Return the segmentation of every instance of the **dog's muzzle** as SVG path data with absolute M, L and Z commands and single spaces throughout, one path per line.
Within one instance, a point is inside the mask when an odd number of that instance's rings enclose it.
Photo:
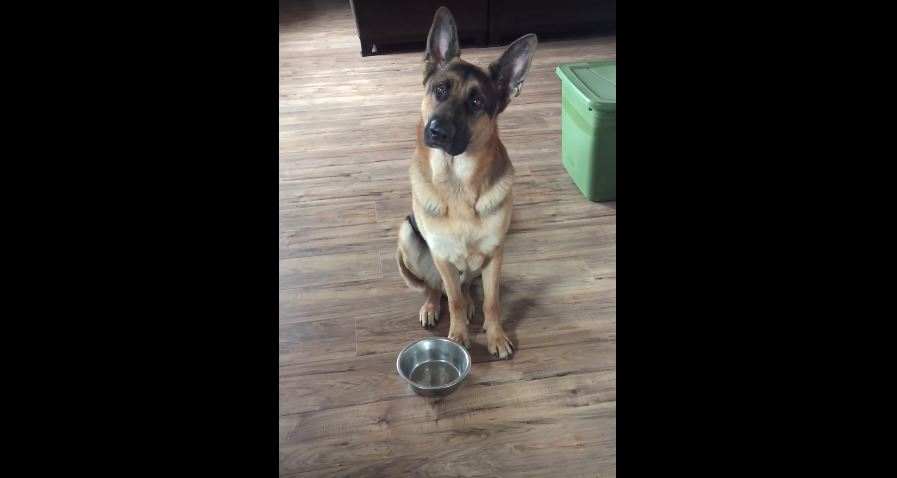
M 451 155 L 457 155 L 462 153 L 466 147 L 466 140 L 464 145 L 458 145 L 456 140 L 460 140 L 456 134 L 457 130 L 453 124 L 447 121 L 437 118 L 433 118 L 427 125 L 424 132 L 424 142 L 428 147 L 441 149 Z

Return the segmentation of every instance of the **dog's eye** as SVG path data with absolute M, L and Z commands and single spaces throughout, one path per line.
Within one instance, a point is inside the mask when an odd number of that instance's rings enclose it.
M 447 90 L 444 84 L 439 84 L 434 87 L 434 93 L 438 99 L 444 99 L 447 93 Z
M 478 96 L 477 96 L 472 99 L 472 103 L 475 108 L 480 109 L 484 106 L 484 101 L 482 97 Z

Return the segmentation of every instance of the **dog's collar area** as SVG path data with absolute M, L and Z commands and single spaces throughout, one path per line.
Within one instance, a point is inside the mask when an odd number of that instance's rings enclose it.
M 406 218 L 411 226 L 413 231 L 418 238 L 425 244 L 427 243 L 417 226 L 415 218 L 413 212 L 406 217 Z

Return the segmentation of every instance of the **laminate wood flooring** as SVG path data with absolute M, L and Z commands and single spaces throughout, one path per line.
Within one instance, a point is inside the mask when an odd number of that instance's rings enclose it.
M 480 282 L 474 286 L 478 314 L 471 322 L 473 368 L 462 387 L 444 399 L 425 399 L 414 394 L 395 372 L 396 354 L 407 342 L 432 335 L 447 335 L 447 307 L 436 329 L 421 329 L 416 316 L 424 297 L 404 286 L 395 264 L 395 233 L 410 208 L 410 187 L 406 172 L 413 151 L 422 90 L 419 52 L 362 58 L 348 1 L 281 2 L 280 27 L 280 476 L 498 476 L 614 476 L 616 471 L 615 400 L 616 320 L 615 203 L 591 203 L 582 196 L 561 166 L 561 84 L 554 71 L 559 63 L 616 58 L 616 38 L 606 37 L 541 42 L 523 90 L 499 119 L 501 136 L 517 172 L 514 213 L 502 271 L 503 323 L 518 350 L 511 361 L 496 360 L 485 352 Z M 504 48 L 462 49 L 462 57 L 482 66 L 497 58 Z

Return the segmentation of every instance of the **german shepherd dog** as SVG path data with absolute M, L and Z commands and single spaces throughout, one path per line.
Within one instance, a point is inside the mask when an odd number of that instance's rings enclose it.
M 423 83 L 425 88 L 415 150 L 409 170 L 412 192 L 412 212 L 399 227 L 397 254 L 398 267 L 407 285 L 413 289 L 426 292 L 426 300 L 419 312 L 420 325 L 430 329 L 438 322 L 442 293 L 447 294 L 450 317 L 449 339 L 470 347 L 468 326 L 476 308 L 469 293 L 472 280 L 482 275 L 484 292 L 484 326 L 489 354 L 505 359 L 511 358 L 514 347 L 502 328 L 499 292 L 503 247 L 511 219 L 514 170 L 498 134 L 497 117 L 520 92 L 537 45 L 535 34 L 525 35 L 511 44 L 498 60 L 483 69 L 461 59 L 455 20 L 447 8 L 443 7 L 436 12 L 428 37 L 423 66 Z

